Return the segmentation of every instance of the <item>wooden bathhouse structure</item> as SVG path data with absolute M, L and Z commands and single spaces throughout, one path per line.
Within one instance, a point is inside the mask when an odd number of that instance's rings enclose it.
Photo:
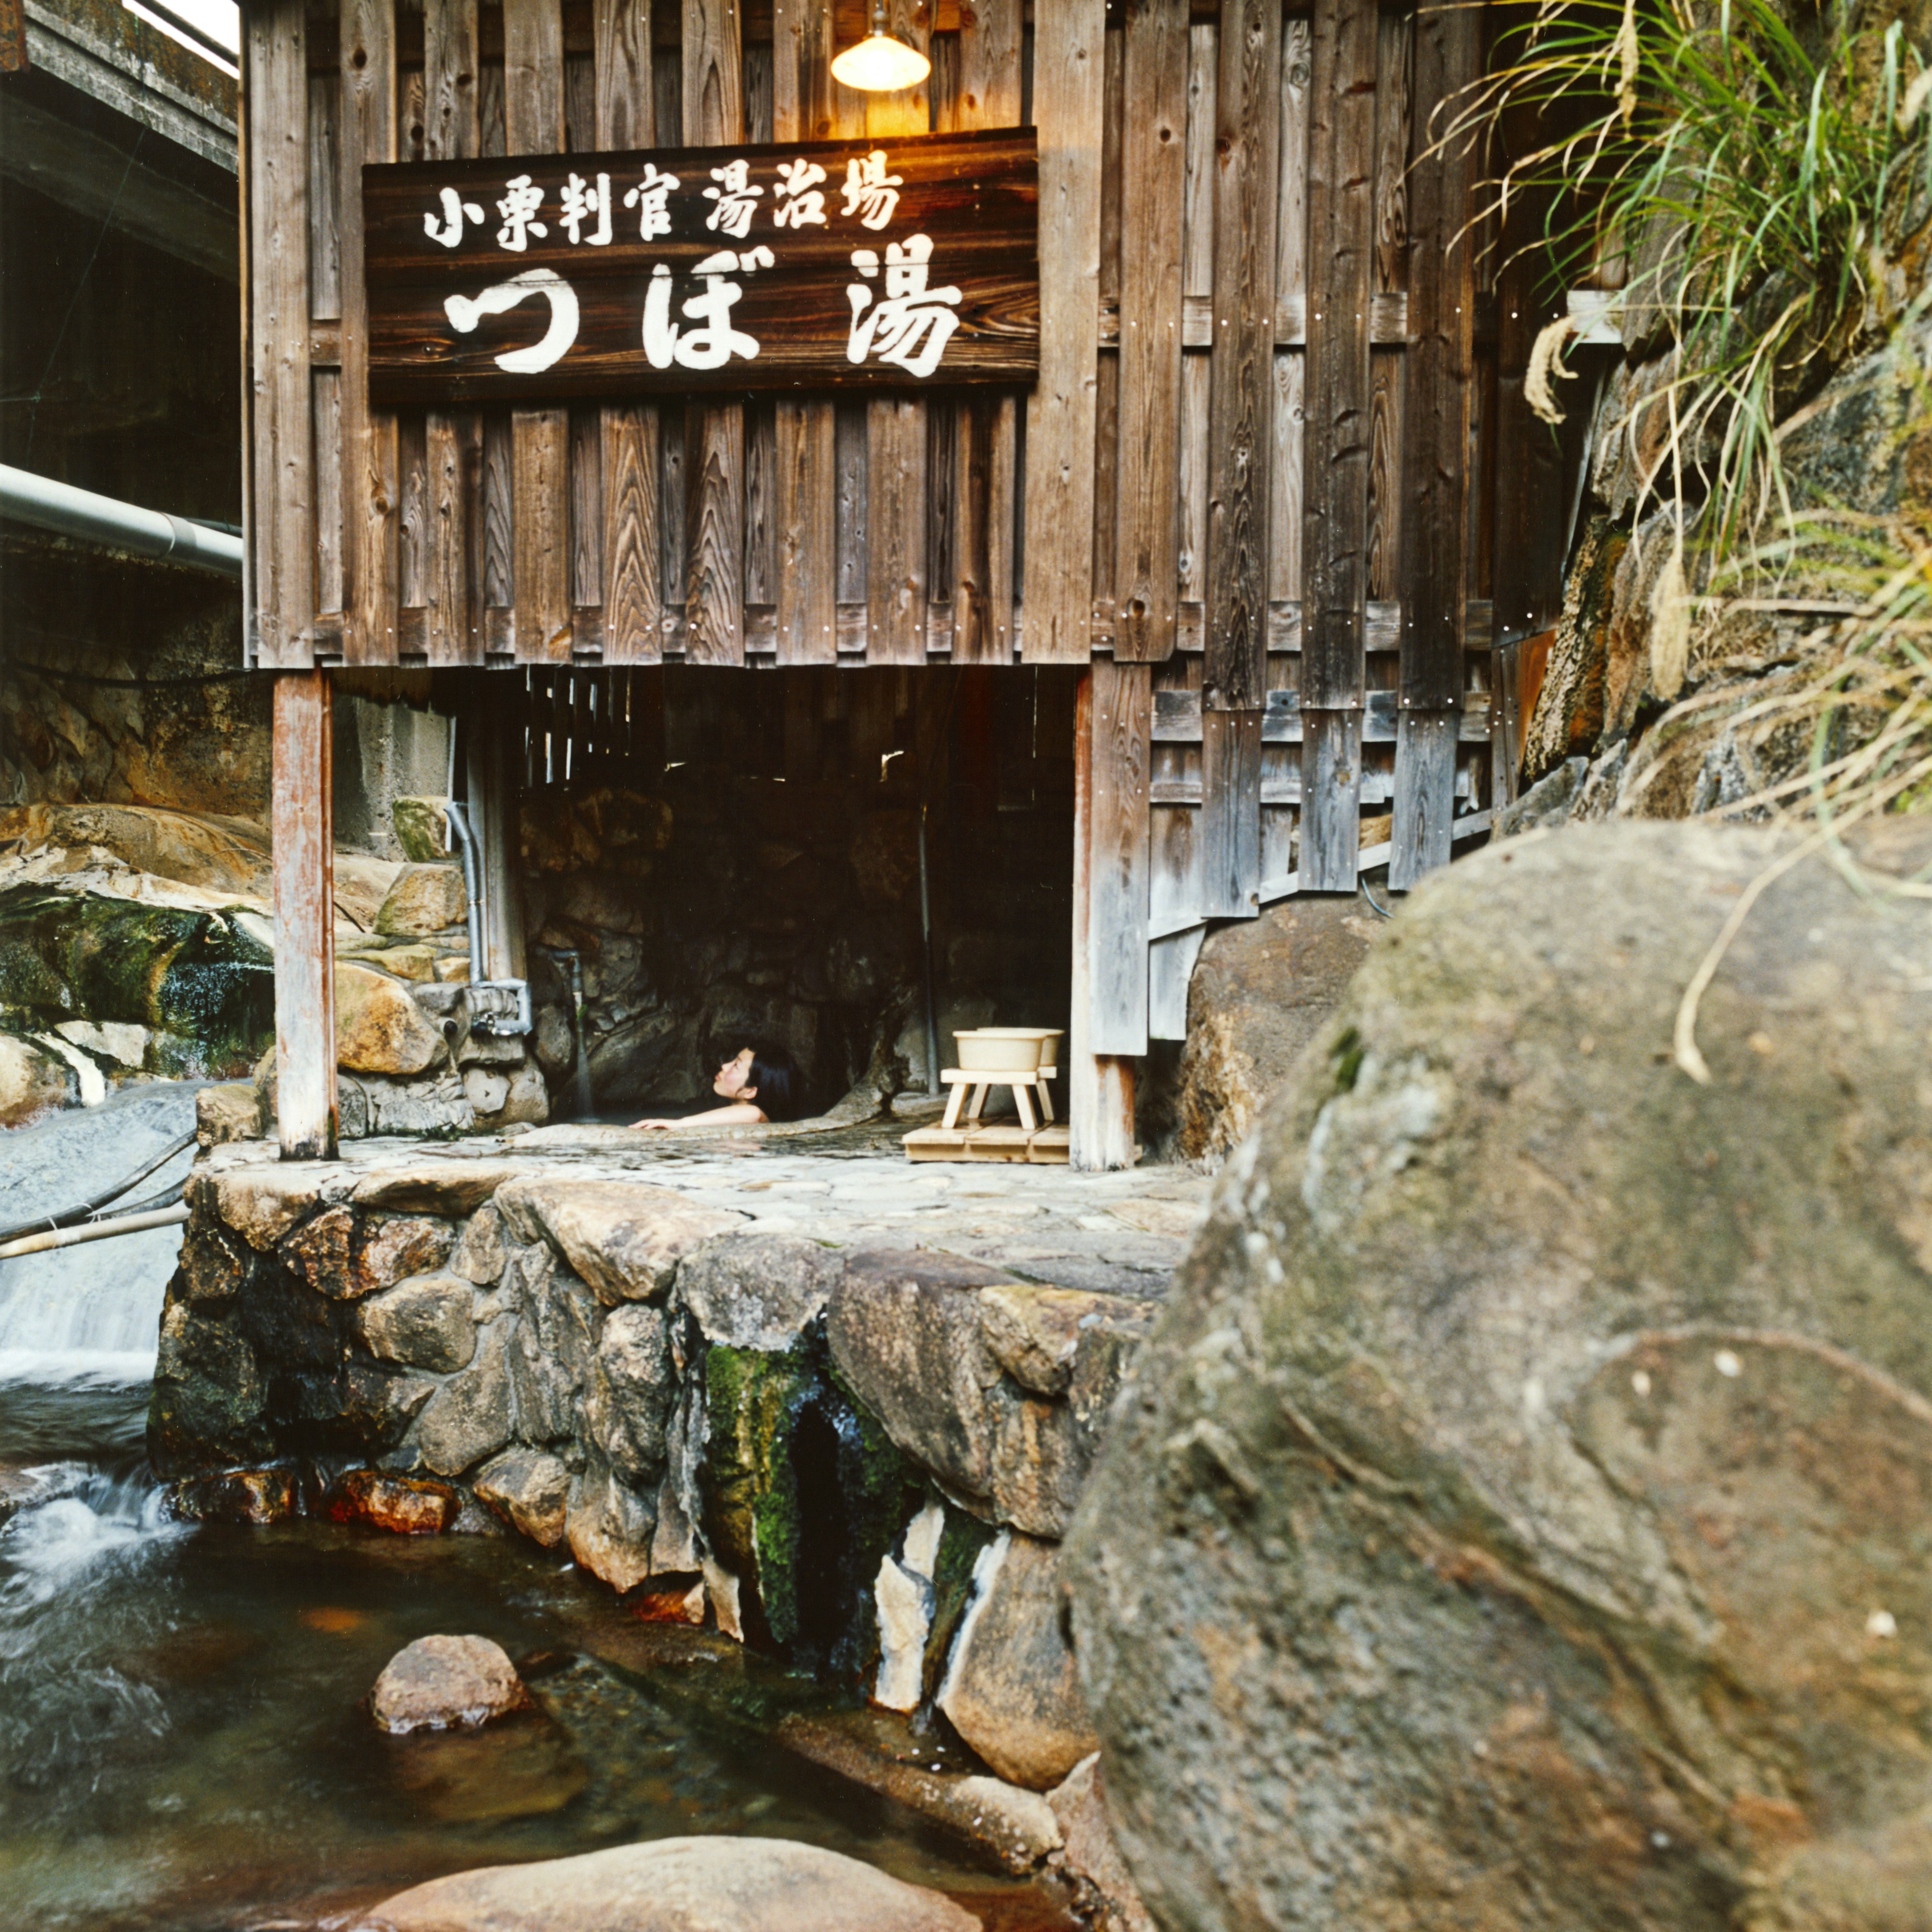
M 1136 1060 L 1186 1028 L 1188 981 L 1209 922 L 1247 919 L 1292 892 L 1349 891 L 1371 865 L 1401 890 L 1482 832 L 1512 783 L 1515 646 L 1554 621 L 1578 459 L 1523 404 L 1529 344 L 1553 308 L 1530 208 L 1478 219 L 1494 154 L 1442 140 L 1442 107 L 1482 71 L 1498 9 L 1323 0 L 244 0 L 242 116 L 250 660 L 274 676 L 280 1132 L 292 1155 L 332 1143 L 330 729 L 332 682 L 376 668 L 468 667 L 500 677 L 500 729 L 472 738 L 469 788 L 487 858 L 502 868 L 531 730 L 623 733 L 640 670 L 1076 666 L 1074 993 L 1066 1097 L 1076 1166 L 1131 1160 Z M 896 93 L 843 86 L 832 61 L 878 26 L 930 61 L 927 77 Z M 485 910 L 489 976 L 521 972 L 513 893 Z

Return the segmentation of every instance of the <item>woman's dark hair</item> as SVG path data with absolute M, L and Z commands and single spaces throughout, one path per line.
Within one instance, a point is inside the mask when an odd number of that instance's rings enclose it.
M 776 1122 L 796 1120 L 803 1114 L 804 1096 L 802 1081 L 793 1057 L 784 1046 L 754 1044 L 752 1047 L 752 1058 L 748 1084 L 754 1090 L 752 1098 L 768 1120 Z

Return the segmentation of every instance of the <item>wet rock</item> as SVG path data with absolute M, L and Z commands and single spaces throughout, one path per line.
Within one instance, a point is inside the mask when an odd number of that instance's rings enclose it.
M 676 1394 L 664 1316 L 657 1309 L 630 1305 L 612 1312 L 604 1324 L 584 1408 L 585 1432 L 623 1478 L 639 1486 L 654 1486 L 665 1465 L 667 1428 Z
M 640 1184 L 538 1175 L 513 1180 L 499 1190 L 496 1203 L 520 1240 L 547 1237 L 605 1305 L 656 1299 L 666 1292 L 680 1258 L 709 1238 L 742 1224 L 744 1217 L 734 1212 L 704 1207 L 671 1190 Z
M 478 1214 L 499 1187 L 522 1170 L 508 1163 L 447 1157 L 377 1170 L 358 1183 L 350 1198 L 358 1207 L 430 1215 L 459 1220 Z M 471 1279 L 494 1280 L 494 1274 Z
M 249 1280 L 256 1259 L 244 1241 L 205 1211 L 195 1211 L 188 1226 L 178 1257 L 179 1270 L 174 1286 L 181 1300 L 202 1304 L 218 1304 L 232 1300 Z
M 470 1284 L 451 1275 L 435 1275 L 406 1280 L 362 1302 L 357 1310 L 358 1327 L 372 1352 L 382 1359 L 434 1372 L 448 1372 L 467 1367 L 476 1352 L 476 1330 L 472 1314 L 473 1291 Z
M 332 1521 L 362 1523 L 396 1534 L 437 1534 L 448 1530 L 457 1520 L 461 1500 L 457 1491 L 444 1484 L 394 1476 L 368 1468 L 350 1471 L 333 1486 L 325 1511 Z
M 706 1339 L 737 1348 L 772 1351 L 787 1348 L 822 1309 L 843 1264 L 837 1252 L 810 1240 L 778 1234 L 736 1233 L 718 1237 L 686 1257 L 678 1268 L 676 1298 L 693 1316 Z
M 502 1274 L 508 1258 L 502 1236 L 500 1215 L 494 1206 L 487 1204 L 477 1209 L 464 1225 L 448 1264 L 451 1271 L 478 1286 L 484 1287 L 496 1282 Z
M 853 1859 L 789 1840 L 710 1837 L 664 1839 L 534 1864 L 492 1868 L 436 1880 L 383 1901 L 368 1915 L 369 1932 L 696 1932 L 712 1927 L 742 1932 L 977 1932 L 978 1922 L 939 1893 L 901 1882 Z
M 446 814 L 447 800 L 424 796 L 399 796 L 394 800 L 391 810 L 392 824 L 406 859 L 417 864 L 433 865 L 448 856 L 449 844 Z
M 269 1162 L 230 1169 L 190 1182 L 190 1202 L 207 1198 L 202 1190 L 212 1189 L 214 1209 L 222 1221 L 239 1232 L 257 1251 L 268 1252 L 317 1204 L 320 1181 L 328 1169 L 317 1163 Z
M 202 1318 L 184 1303 L 169 1307 L 164 1318 L 158 1352 L 150 1426 L 164 1448 L 172 1453 L 202 1456 L 226 1449 L 244 1454 L 256 1446 L 268 1388 L 253 1350 L 246 1341 L 223 1324 Z
M 68 1464 L 26 1467 L 0 1466 L 0 1527 L 20 1512 L 76 1492 L 86 1474 L 82 1465 Z
M 512 1406 L 507 1358 L 507 1324 L 499 1322 L 483 1332 L 472 1365 L 439 1387 L 424 1408 L 416 1427 L 416 1441 L 424 1463 L 436 1474 L 454 1478 L 505 1446 L 512 1433 Z
M 930 1736 L 915 1734 L 904 1719 L 874 1710 L 788 1718 L 777 1728 L 776 1739 L 785 1749 L 866 1790 L 875 1792 L 930 1821 L 1010 1873 L 1022 1874 L 1038 1868 L 1061 1844 L 1060 1830 L 1046 1798 L 985 1774 L 962 1772 L 936 1758 Z
M 1231 1167 L 1112 1433 L 1069 1546 L 1080 1660 L 1106 1748 L 1109 1803 L 1125 1855 L 1162 1924 L 1208 1929 L 1282 1923 L 1333 1932 L 1438 1922 L 1696 1931 L 1910 1925 L 1882 1890 L 1924 1856 L 1928 1742 L 1918 1718 L 1901 1725 L 1897 1689 L 1932 1670 L 1932 1125 L 1925 1090 L 1929 908 L 1853 890 L 1821 856 L 1777 878 L 1736 934 L 1697 1016 L 1708 1085 L 1671 1060 L 1682 995 L 1744 889 L 1789 848 L 1771 832 L 1620 824 L 1508 842 L 1431 879 L 1374 948 L 1327 1036 Z M 1932 823 L 1902 817 L 1853 843 L 1882 872 L 1910 877 L 1932 860 Z
M 621 1593 L 634 1588 L 650 1574 L 650 1554 L 656 1514 L 607 1464 L 593 1457 L 572 1481 L 566 1508 L 566 1533 L 573 1557 L 584 1568 Z
M 473 1486 L 476 1496 L 522 1534 L 549 1548 L 562 1542 L 571 1475 L 567 1466 L 556 1456 L 526 1448 L 514 1448 L 493 1459 L 477 1473 Z
M 449 1256 L 455 1237 L 448 1224 L 422 1218 L 359 1216 L 348 1206 L 337 1206 L 317 1216 L 284 1241 L 281 1251 L 290 1264 L 316 1292 L 338 1300 L 357 1299 L 392 1286 L 405 1278 L 436 1271 Z
M 196 1096 L 196 1140 L 202 1148 L 261 1138 L 266 1131 L 260 1094 L 250 1082 L 232 1082 L 203 1087 Z
M 362 966 L 339 962 L 335 970 L 336 1048 L 338 1065 L 350 1071 L 400 1076 L 418 1075 L 429 1068 L 443 1052 L 442 1038 L 400 982 Z
M 507 1654 L 495 1642 L 479 1636 L 432 1635 L 413 1642 L 389 1660 L 370 1693 L 370 1712 L 379 1730 L 393 1734 L 477 1725 L 528 1706 L 529 1695 Z
M 1378 921 L 1352 896 L 1294 898 L 1265 909 L 1258 919 L 1232 922 L 1209 935 L 1196 968 L 1190 989 L 1188 1035 L 1182 1054 L 1174 1108 L 1174 1149 L 1184 1161 L 1216 1163 L 1245 1137 L 1269 1095 L 1287 1075 L 1304 1046 L 1325 1025 L 1364 956 Z
M 827 1304 L 826 1330 L 834 1364 L 906 1455 L 937 1474 L 962 1504 L 988 1519 L 1048 1537 L 1064 1534 L 1106 1421 L 1106 1409 L 1155 1311 L 1138 1300 L 1003 1281 L 998 1269 L 922 1252 L 872 1251 L 850 1257 Z M 1048 1392 L 1032 1390 L 1010 1372 L 1002 1354 Z
M 1087 1757 L 1046 1798 L 1062 1836 L 1064 1867 L 1089 1889 L 1085 1898 L 1088 1917 L 1097 1932 L 1157 1932 L 1120 1854 L 1106 1804 L 1100 1756 L 1097 1752 Z
M 1006 1533 L 988 1546 L 975 1567 L 975 1595 L 961 1628 L 938 1704 L 960 1735 L 1001 1778 L 1034 1791 L 1046 1791 L 1061 1781 L 1097 1744 L 1066 1634 L 1058 1550 L 1052 1545 Z
M 175 1484 L 170 1493 L 170 1505 L 176 1515 L 192 1520 L 263 1526 L 287 1521 L 297 1513 L 294 1475 L 288 1468 L 226 1470 L 183 1479 Z
M 411 1423 L 436 1391 L 436 1384 L 425 1378 L 404 1374 L 373 1362 L 351 1360 L 342 1372 L 342 1418 L 364 1454 L 386 1454 L 401 1442 Z
M 579 1384 L 556 1358 L 546 1351 L 534 1327 L 528 1322 L 518 1322 L 512 1336 L 508 1356 L 518 1437 L 527 1443 L 560 1442 L 574 1437 L 578 1430 Z
M 375 930 L 380 934 L 412 936 L 434 934 L 463 923 L 469 908 L 461 870 L 453 864 L 414 862 L 404 867 L 392 884 L 375 920 Z

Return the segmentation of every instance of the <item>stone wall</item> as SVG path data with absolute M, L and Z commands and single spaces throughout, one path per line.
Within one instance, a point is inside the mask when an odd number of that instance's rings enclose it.
M 1001 1778 L 1038 1791 L 1059 1784 L 1094 1748 L 1062 1623 L 1058 1552 L 1126 1368 L 1155 1311 L 1142 1295 L 1040 1286 L 992 1264 L 914 1250 L 843 1250 L 799 1234 L 760 1230 L 736 1211 L 622 1174 L 482 1149 L 340 1163 L 280 1164 L 259 1148 L 226 1148 L 206 1158 L 187 1190 L 192 1217 L 167 1300 L 150 1424 L 150 1450 L 187 1514 L 263 1520 L 305 1510 L 402 1531 L 497 1528 L 562 1550 L 614 1588 L 651 1601 L 698 1605 L 724 1631 L 849 1683 L 890 1710 L 937 1712 Z

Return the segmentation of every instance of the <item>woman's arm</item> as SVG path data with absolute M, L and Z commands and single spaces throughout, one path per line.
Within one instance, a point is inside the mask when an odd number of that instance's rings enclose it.
M 767 1117 L 753 1103 L 741 1101 L 676 1119 L 646 1118 L 632 1124 L 633 1129 L 651 1130 L 673 1130 L 689 1126 L 738 1124 L 764 1124 Z

